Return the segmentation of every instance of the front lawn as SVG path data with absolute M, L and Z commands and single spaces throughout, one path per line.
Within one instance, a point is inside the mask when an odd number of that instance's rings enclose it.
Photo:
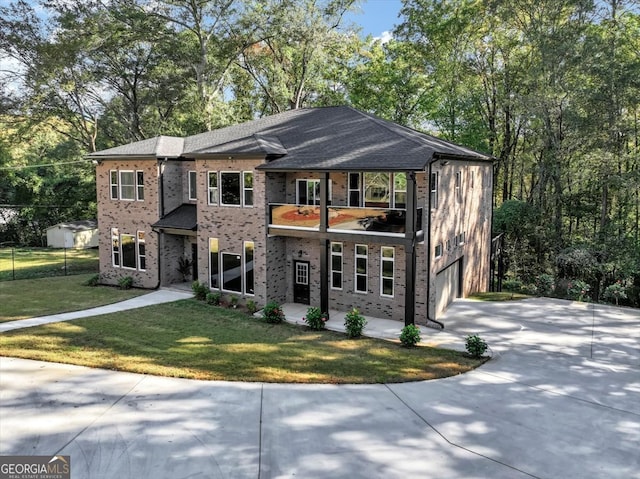
M 134 289 L 126 290 L 105 286 L 89 287 L 84 284 L 93 274 L 77 275 L 26 280 L 6 281 L 0 281 L 0 322 L 10 321 L 85 309 L 121 301 L 149 292 L 147 291 Z
M 386 341 L 370 339 L 349 340 L 343 334 L 326 331 L 313 331 L 305 327 L 288 324 L 268 324 L 234 310 L 209 306 L 193 299 L 125 312 L 13 331 L 0 334 L 0 355 L 18 357 L 157 375 L 208 380 L 313 383 L 387 383 L 441 378 L 465 372 L 483 363 L 454 351 L 424 347 L 408 349 Z

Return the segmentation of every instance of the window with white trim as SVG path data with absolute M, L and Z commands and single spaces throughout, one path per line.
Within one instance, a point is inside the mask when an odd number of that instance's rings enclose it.
M 122 259 L 122 267 L 129 269 L 136 269 L 136 240 L 135 235 L 122 233 L 120 236 L 120 239 Z
M 119 192 L 118 171 L 116 170 L 110 170 L 110 196 L 112 200 L 118 200 L 119 198 Z
M 394 295 L 394 285 L 395 263 L 395 249 L 392 247 L 388 247 L 382 246 L 381 251 L 380 278 L 380 296 L 393 297 Z
M 333 242 L 330 244 L 331 252 L 331 288 L 337 290 L 341 290 L 343 281 L 343 244 L 340 242 Z
M 124 200 L 133 201 L 136 199 L 136 176 L 134 171 L 119 170 L 120 196 L 120 200 Z
M 401 209 L 405 209 L 407 200 L 407 179 L 405 173 L 394 173 L 393 177 L 394 185 L 394 208 Z
M 320 179 L 296 179 L 296 204 L 301 205 L 320 205 Z M 332 192 L 332 183 L 329 179 L 328 184 L 329 191 L 328 194 L 328 204 L 331 204 Z
M 435 246 L 434 253 L 435 258 L 439 258 L 442 257 L 443 253 L 443 246 L 442 244 L 438 244 Z
M 361 293 L 367 293 L 368 289 L 367 281 L 368 271 L 368 245 L 361 245 L 357 244 L 355 247 L 355 291 Z
M 390 207 L 390 195 L 391 191 L 390 184 L 390 174 L 386 172 L 364 172 L 364 207 Z
M 466 239 L 466 234 L 467 233 L 463 232 L 458 235 L 458 243 L 459 245 L 463 245 L 465 243 Z
M 432 172 L 430 180 L 430 203 L 431 209 L 438 209 L 438 194 L 439 172 Z
M 144 172 L 139 170 L 137 171 L 136 172 L 136 198 L 139 202 L 144 200 Z
M 455 193 L 456 201 L 459 203 L 463 202 L 462 201 L 462 173 L 463 172 L 460 171 L 456 172 L 455 181 Z
M 189 200 L 197 200 L 197 172 L 195 171 L 189 171 L 188 174 L 188 184 L 189 196 Z
M 348 206 L 353 207 L 362 207 L 361 194 L 361 173 L 348 173 Z
M 222 264 L 222 289 L 225 291 L 241 293 L 242 291 L 242 266 L 241 255 L 232 253 L 221 252 Z
M 244 272 L 245 286 L 244 284 L 245 294 L 254 295 L 255 280 L 254 277 L 254 253 L 255 245 L 253 241 L 244 241 Z
M 253 186 L 253 182 L 254 178 L 253 173 L 254 172 L 246 171 L 243 174 L 243 204 L 246 208 L 246 206 L 253 206 L 253 193 L 254 195 Z
M 210 287 L 213 289 L 220 289 L 219 276 L 219 247 L 218 238 L 209 238 L 209 260 L 210 282 Z
M 215 171 L 208 171 L 208 205 L 218 205 L 218 173 Z
M 112 228 L 111 231 L 112 258 L 112 265 L 116 267 L 120 267 L 120 243 L 119 232 L 118 228 Z
M 223 206 L 242 206 L 242 199 L 241 176 L 240 172 L 234 172 L 224 171 L 220 173 L 220 185 L 221 199 L 220 204 Z
M 144 271 L 146 270 L 146 252 L 145 231 L 137 231 L 137 244 L 138 264 L 139 270 Z

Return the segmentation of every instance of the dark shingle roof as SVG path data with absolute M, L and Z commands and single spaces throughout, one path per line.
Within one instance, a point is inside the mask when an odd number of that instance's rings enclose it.
M 96 220 L 79 220 L 77 221 L 63 222 L 52 226 L 46 229 L 56 228 L 60 228 L 67 229 L 74 232 L 92 230 L 98 227 Z
M 350 107 L 334 107 L 297 109 L 185 138 L 180 156 L 191 158 L 213 155 L 253 155 L 264 156 L 272 160 L 259 167 L 265 170 L 422 170 L 432 159 L 438 157 L 462 158 L 480 160 L 492 160 L 489 156 L 373 116 Z M 97 153 L 92 157 L 115 151 L 123 155 L 125 150 L 134 151 L 151 150 L 150 146 L 137 143 Z
M 89 158 L 126 158 L 130 157 L 149 158 L 176 158 L 182 155 L 184 142 L 184 138 L 165 136 L 159 136 L 97 152 L 88 155 Z
M 161 218 L 159 221 L 152 225 L 152 228 L 165 229 L 169 228 L 174 229 L 190 230 L 194 231 L 197 230 L 197 213 L 195 204 L 183 204 L 173 210 Z

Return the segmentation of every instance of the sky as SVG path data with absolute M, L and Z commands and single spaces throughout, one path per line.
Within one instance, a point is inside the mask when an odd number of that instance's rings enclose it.
M 362 27 L 362 35 L 365 36 L 369 34 L 376 38 L 390 38 L 390 33 L 399 21 L 398 14 L 402 5 L 401 0 L 363 0 L 360 9 L 362 13 L 348 14 L 347 19 Z

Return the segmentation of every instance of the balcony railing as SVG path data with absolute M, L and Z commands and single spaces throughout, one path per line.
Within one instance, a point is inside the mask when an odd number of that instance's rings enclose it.
M 406 231 L 406 210 L 402 209 L 376 208 L 363 208 L 331 206 L 328 209 L 328 230 L 336 232 L 363 232 L 387 235 L 404 235 Z M 320 207 L 312 205 L 270 204 L 270 227 L 319 231 L 320 226 Z M 417 213 L 416 231 L 420 231 L 422 227 L 422 208 L 418 208 Z

